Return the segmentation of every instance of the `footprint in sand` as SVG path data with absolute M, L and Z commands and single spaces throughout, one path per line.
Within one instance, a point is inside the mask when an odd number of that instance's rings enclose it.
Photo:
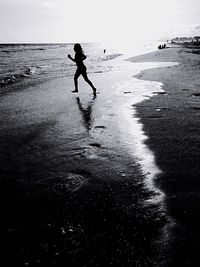
M 124 94 L 131 94 L 131 92 L 129 91 L 125 91 Z
M 160 95 L 166 95 L 168 94 L 164 91 L 162 92 L 153 92 L 153 94 Z
M 90 143 L 89 145 L 93 147 L 100 148 L 101 148 L 101 145 L 98 143 Z
M 193 110 L 200 110 L 200 107 L 192 107 Z
M 192 93 L 192 96 L 196 96 L 194 97 L 200 96 L 200 93 Z
M 106 129 L 106 126 L 103 126 L 99 125 L 101 126 L 96 126 L 93 128 L 100 129 Z

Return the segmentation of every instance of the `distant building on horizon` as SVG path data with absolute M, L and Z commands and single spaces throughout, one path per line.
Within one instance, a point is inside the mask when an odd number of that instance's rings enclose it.
M 174 38 L 170 41 L 173 43 L 181 44 L 182 43 L 190 43 L 194 41 L 194 37 L 177 37 L 175 38 Z
M 193 37 L 177 37 L 172 39 L 171 42 L 171 43 L 178 44 L 196 44 L 194 45 L 198 44 L 199 46 L 200 42 L 200 36 L 197 36 Z

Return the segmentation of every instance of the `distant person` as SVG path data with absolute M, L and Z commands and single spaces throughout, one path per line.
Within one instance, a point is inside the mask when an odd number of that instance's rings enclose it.
M 74 93 L 77 93 L 78 91 L 78 79 L 80 75 L 82 75 L 85 81 L 91 86 L 93 90 L 93 94 L 96 95 L 96 89 L 92 83 L 89 79 L 87 75 L 86 68 L 86 67 L 83 62 L 86 58 L 86 56 L 85 56 L 82 48 L 80 44 L 78 43 L 77 42 L 74 46 L 75 56 L 73 59 L 70 54 L 68 54 L 68 58 L 72 60 L 72 61 L 76 63 L 77 67 L 76 74 L 75 72 L 74 78 L 75 90 L 71 91 Z
M 104 49 L 104 55 L 106 53 L 106 49 Z

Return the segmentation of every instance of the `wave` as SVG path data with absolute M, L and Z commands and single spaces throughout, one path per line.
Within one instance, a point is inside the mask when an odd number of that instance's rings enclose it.
M 9 53 L 7 54 L 13 53 L 20 52 L 35 51 L 41 51 L 39 50 L 43 51 L 47 49 L 45 48 L 13 48 L 15 49 L 11 48 L 13 49 L 6 49 L 0 50 L 0 53 Z
M 36 66 L 38 67 L 29 67 L 24 71 L 20 73 L 17 73 L 5 76 L 2 78 L 1 78 L 0 82 L 0 86 L 10 85 L 11 84 L 22 81 L 22 79 L 27 78 L 31 77 L 30 76 L 38 74 L 39 73 L 38 69 L 39 70 L 43 68 L 40 66 Z
M 26 52 L 28 50 L 33 50 L 37 51 L 42 50 L 43 51 L 48 49 L 45 48 L 28 48 L 27 50 L 26 48 Z
M 10 53 L 19 52 L 36 51 L 42 51 L 52 49 L 57 49 L 62 48 L 67 46 L 67 44 L 0 44 L 0 53 Z

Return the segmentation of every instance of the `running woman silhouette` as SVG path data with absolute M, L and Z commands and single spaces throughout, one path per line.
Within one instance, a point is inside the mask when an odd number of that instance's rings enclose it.
M 78 79 L 80 75 L 82 75 L 85 81 L 91 86 L 93 90 L 93 94 L 96 95 L 96 89 L 93 84 L 89 79 L 87 75 L 87 69 L 83 62 L 86 58 L 86 56 L 85 56 L 82 48 L 80 44 L 78 43 L 77 42 L 74 46 L 75 56 L 73 59 L 70 54 L 68 54 L 68 58 L 72 60 L 72 61 L 76 63 L 77 67 L 77 68 L 76 72 L 74 76 L 74 80 L 75 90 L 72 91 L 73 93 L 77 93 L 78 91 Z

